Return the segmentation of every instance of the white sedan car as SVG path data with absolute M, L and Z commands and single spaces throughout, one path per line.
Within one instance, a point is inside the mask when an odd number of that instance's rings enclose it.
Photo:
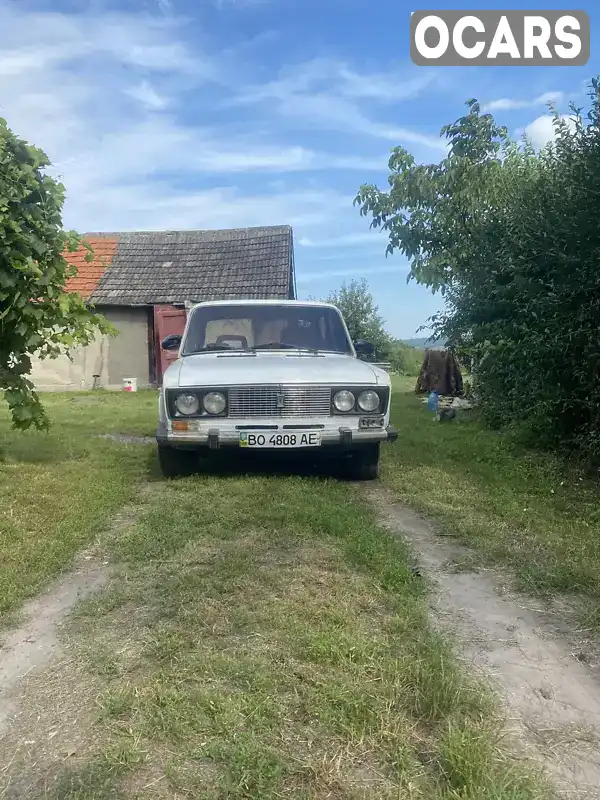
M 158 453 L 161 470 L 165 478 L 189 474 L 196 469 L 198 452 L 210 453 L 223 448 L 304 454 L 316 459 L 331 458 L 350 477 L 361 480 L 375 479 L 379 475 L 380 442 L 397 440 L 397 432 L 390 422 L 391 379 L 386 371 L 357 358 L 374 350 L 366 341 L 352 342 L 342 316 L 336 307 L 321 302 L 279 301 L 222 301 L 197 304 L 190 310 L 183 336 L 169 335 L 161 342 L 165 350 L 179 350 L 178 357 L 165 372 L 159 398 Z

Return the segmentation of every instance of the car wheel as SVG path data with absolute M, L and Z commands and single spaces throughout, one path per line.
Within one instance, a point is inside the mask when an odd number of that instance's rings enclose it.
M 348 467 L 348 476 L 350 480 L 359 481 L 375 481 L 379 476 L 379 442 L 375 444 L 369 444 L 352 454 Z
M 378 478 L 380 474 L 380 443 L 375 443 L 362 448 L 351 456 L 349 466 L 349 476 L 351 480 L 366 481 L 374 480 Z
M 164 445 L 158 445 L 158 459 L 161 472 L 165 478 L 171 478 L 184 477 L 192 474 L 197 470 L 198 464 L 198 460 L 197 453 L 192 450 L 180 450 Z

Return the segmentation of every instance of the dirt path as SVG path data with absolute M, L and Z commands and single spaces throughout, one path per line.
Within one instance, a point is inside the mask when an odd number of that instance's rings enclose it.
M 21 683 L 29 674 L 42 670 L 61 656 L 57 632 L 59 626 L 78 600 L 84 598 L 104 584 L 106 577 L 105 567 L 91 561 L 87 562 L 84 557 L 76 568 L 46 592 L 27 604 L 22 611 L 24 623 L 5 638 L 0 637 L 0 737 L 6 732 L 17 709 L 17 699 L 21 691 Z
M 99 691 L 97 676 L 91 676 L 61 644 L 61 627 L 77 603 L 110 583 L 111 570 L 94 549 L 79 556 L 72 570 L 62 576 L 47 590 L 25 605 L 20 614 L 22 622 L 18 627 L 0 635 L 0 800 L 18 800 L 29 797 L 45 797 L 56 788 L 54 781 L 70 762 L 89 757 L 95 746 L 92 726 L 95 709 L 94 699 Z M 145 495 L 155 488 L 145 485 L 141 488 L 138 503 L 123 508 L 113 519 L 104 535 L 115 536 L 133 525 L 142 511 Z
M 499 577 L 489 572 L 456 572 L 448 565 L 466 554 L 466 550 L 439 535 L 432 525 L 379 490 L 371 490 L 369 494 L 379 511 L 384 525 L 395 534 L 405 537 L 412 546 L 427 577 L 433 579 L 431 610 L 436 622 L 457 633 L 465 660 L 474 664 L 495 682 L 505 701 L 510 728 L 517 734 L 530 753 L 541 761 L 564 799 L 600 798 L 600 670 L 593 653 L 581 654 L 580 644 L 560 630 L 547 613 L 535 607 L 531 600 L 507 594 Z
M 48 765 L 54 763 L 57 770 L 69 757 L 77 752 L 85 738 L 87 716 L 84 710 L 91 698 L 81 696 L 82 681 L 76 673 L 76 665 L 65 654 L 59 639 L 60 627 L 77 602 L 103 586 L 108 576 L 106 566 L 84 557 L 72 572 L 64 576 L 51 588 L 25 606 L 22 612 L 23 624 L 4 637 L 0 636 L 0 799 L 45 796 L 48 785 L 37 786 L 39 776 L 49 772 Z

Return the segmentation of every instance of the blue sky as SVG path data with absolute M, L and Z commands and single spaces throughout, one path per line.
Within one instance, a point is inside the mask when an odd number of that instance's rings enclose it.
M 592 57 L 586 67 L 433 68 L 412 66 L 409 57 L 409 11 L 430 6 L 403 7 L 395 0 L 180 0 L 55 0 L 0 0 L 0 112 L 17 133 L 46 150 L 68 190 L 64 224 L 82 231 L 229 227 L 290 223 L 294 229 L 299 296 L 324 296 L 343 282 L 365 276 L 391 332 L 408 338 L 439 307 L 439 299 L 413 283 L 406 285 L 407 265 L 400 256 L 384 257 L 386 241 L 351 204 L 359 186 L 370 181 L 385 187 L 390 148 L 403 144 L 421 161 L 438 161 L 444 153 L 438 129 L 461 115 L 466 98 L 475 97 L 514 133 L 526 132 L 537 146 L 553 135 L 545 103 L 552 98 L 565 113 L 570 99 L 584 104 L 587 81 L 599 71 L 597 13 L 587 7 L 592 23 Z M 484 8 L 483 3 L 437 4 L 433 8 Z M 527 2 L 527 8 L 566 8 L 565 4 Z

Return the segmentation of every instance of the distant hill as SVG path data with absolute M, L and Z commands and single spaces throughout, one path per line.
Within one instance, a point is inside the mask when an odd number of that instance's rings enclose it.
M 429 348 L 430 349 L 443 349 L 445 345 L 445 340 L 437 340 L 424 337 L 417 338 L 403 339 L 402 341 L 409 346 L 421 349 Z

